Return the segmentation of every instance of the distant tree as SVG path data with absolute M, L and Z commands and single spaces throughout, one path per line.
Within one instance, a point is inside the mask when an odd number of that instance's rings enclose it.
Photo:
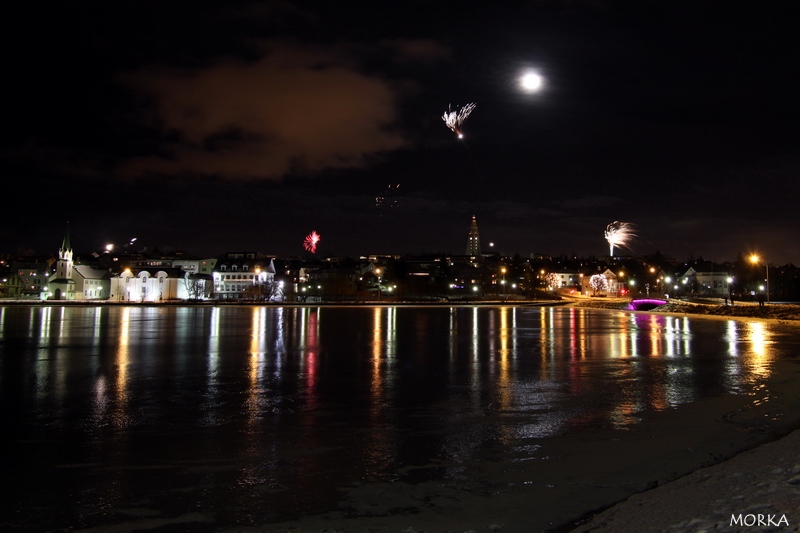
M 601 274 L 596 274 L 590 277 L 589 286 L 593 289 L 593 295 L 597 295 L 598 291 L 604 291 L 608 290 L 608 282 L 605 276 Z
M 260 301 L 275 302 L 284 300 L 283 285 L 281 281 L 276 281 L 265 281 L 254 283 L 245 288 L 242 294 L 242 298 L 246 300 Z
M 546 275 L 545 280 L 548 290 L 553 290 L 559 288 L 561 279 L 560 276 L 555 273 L 551 272 Z

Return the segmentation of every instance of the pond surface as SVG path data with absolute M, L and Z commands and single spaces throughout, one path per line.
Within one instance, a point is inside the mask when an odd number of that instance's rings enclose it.
M 556 307 L 270 307 L 0 306 L 0 402 L 4 424 L 4 484 L 11 489 L 0 516 L 0 527 L 8 531 L 102 530 L 216 531 L 246 527 L 294 524 L 300 529 L 316 516 L 351 532 L 359 529 L 357 518 L 402 516 L 406 523 L 444 529 L 479 520 L 544 530 L 666 478 L 785 430 L 796 421 L 789 409 L 797 405 L 796 369 L 800 330 L 772 324 Z

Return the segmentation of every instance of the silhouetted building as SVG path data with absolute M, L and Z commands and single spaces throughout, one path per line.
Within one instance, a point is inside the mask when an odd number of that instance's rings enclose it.
M 471 256 L 480 256 L 481 251 L 478 228 L 475 215 L 473 216 L 471 222 L 469 231 L 468 242 L 466 250 L 466 255 Z

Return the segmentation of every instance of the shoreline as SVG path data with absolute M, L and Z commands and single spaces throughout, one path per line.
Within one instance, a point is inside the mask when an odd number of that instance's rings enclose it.
M 800 444 L 800 420 L 794 420 L 788 433 L 757 444 L 709 466 L 704 466 L 665 484 L 632 495 L 614 505 L 589 513 L 577 523 L 558 530 L 562 533 L 593 533 L 597 532 L 636 533 L 660 532 L 689 533 L 703 531 L 739 532 L 746 531 L 764 531 L 787 532 L 800 530 L 800 461 L 797 457 L 797 449 Z M 741 303 L 734 306 L 711 303 L 672 301 L 664 306 L 648 311 L 623 310 L 633 313 L 646 313 L 720 320 L 755 321 L 784 326 L 800 326 L 800 305 L 768 304 L 762 307 L 751 303 Z M 576 307 L 598 307 L 577 304 Z M 603 306 L 611 311 L 616 309 L 611 306 Z
M 638 310 L 628 309 L 631 300 L 622 298 L 602 299 L 595 299 L 584 297 L 570 297 L 556 300 L 517 300 L 505 301 L 501 300 L 463 301 L 391 301 L 315 302 L 191 301 L 140 302 L 125 302 L 102 300 L 91 301 L 41 300 L 0 300 L 0 307 L 24 306 L 37 307 L 115 307 L 123 306 L 138 307 L 335 307 L 488 307 L 506 306 L 527 307 L 563 307 L 584 308 L 617 311 L 639 314 L 656 314 L 670 316 L 689 316 L 705 318 L 749 321 L 754 320 L 786 325 L 800 325 L 800 303 L 786 304 L 767 304 L 761 307 L 752 302 L 741 302 L 736 305 L 725 305 L 709 300 L 701 302 L 695 301 L 671 300 L 664 305 L 648 310 Z
M 588 533 L 612 531 L 616 533 L 641 533 L 669 531 L 676 533 L 707 531 L 737 532 L 752 531 L 796 532 L 800 523 L 800 463 L 796 452 L 800 444 L 800 429 L 795 429 L 786 435 L 743 451 L 713 465 L 702 467 L 680 478 L 651 489 L 636 493 L 616 504 L 590 514 L 575 525 L 562 529 L 563 533 Z
M 762 307 L 754 304 L 724 305 L 712 302 L 708 303 L 692 302 L 680 300 L 670 300 L 667 304 L 648 310 L 635 310 L 627 309 L 628 301 L 621 301 L 599 302 L 587 300 L 575 299 L 570 306 L 582 308 L 605 309 L 615 311 L 622 311 L 639 314 L 643 313 L 673 316 L 690 316 L 702 318 L 749 321 L 754 320 L 793 325 L 800 325 L 800 304 L 769 304 Z

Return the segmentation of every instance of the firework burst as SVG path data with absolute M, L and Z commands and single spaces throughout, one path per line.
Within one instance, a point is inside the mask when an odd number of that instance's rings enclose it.
M 452 110 L 452 106 L 448 106 L 448 111 L 443 114 L 442 118 L 445 123 L 453 132 L 457 134 L 459 138 L 463 138 L 462 128 L 464 123 L 469 116 L 476 105 L 475 103 L 470 103 L 459 109 Z
M 613 256 L 613 251 L 615 246 L 622 248 L 630 249 L 631 240 L 636 236 L 634 232 L 634 225 L 630 223 L 615 221 L 608 225 L 605 231 L 605 237 L 610 247 L 610 255 Z
M 312 253 L 315 253 L 317 244 L 321 239 L 321 237 L 316 231 L 312 231 L 305 239 L 303 245 L 306 250 Z
M 399 183 L 395 185 L 390 184 L 384 191 L 375 198 L 375 206 L 379 209 L 391 209 L 398 206 L 398 201 L 395 195 L 401 185 Z

